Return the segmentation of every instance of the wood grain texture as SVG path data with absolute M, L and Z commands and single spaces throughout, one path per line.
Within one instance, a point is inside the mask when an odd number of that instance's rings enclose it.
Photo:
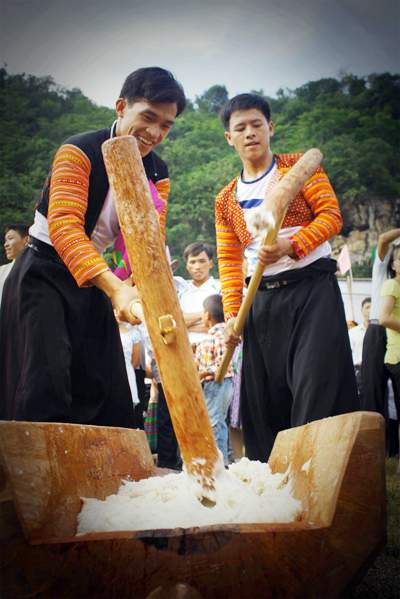
M 138 480 L 154 474 L 155 469 L 153 460 L 144 431 L 120 428 L 58 423 L 4 422 L 0 423 L 0 451 L 3 465 L 15 503 L 16 509 L 26 536 L 32 542 L 45 542 L 56 536 L 73 536 L 76 531 L 76 517 L 81 508 L 81 497 L 97 497 L 101 500 L 117 491 L 123 479 Z
M 318 421 L 280 433 L 277 438 L 269 462 L 273 472 L 290 472 L 294 482 L 294 493 L 305 506 L 300 521 L 282 524 L 238 524 L 157 531 L 102 533 L 69 538 L 65 543 L 55 537 L 52 545 L 27 545 L 13 515 L 11 502 L 0 504 L 0 574 L 4 595 L 12 597 L 35 596 L 46 597 L 145 598 L 153 591 L 165 597 L 173 586 L 185 585 L 205 599 L 249 599 L 272 597 L 339 597 L 358 580 L 385 542 L 384 419 L 376 413 L 357 412 Z M 100 465 L 105 449 L 102 445 L 97 459 Z M 85 477 L 82 469 L 81 476 L 82 485 Z
M 183 460 L 188 471 L 198 479 L 206 496 L 212 491 L 214 468 L 218 455 L 208 415 L 185 324 L 177 296 L 170 267 L 167 260 L 164 244 L 136 140 L 131 136 L 113 138 L 104 143 L 102 148 L 106 167 L 135 282 L 139 291 L 147 327 L 154 351 L 166 399 Z M 176 340 L 166 345 L 160 331 L 159 318 L 166 315 L 171 315 L 176 324 Z

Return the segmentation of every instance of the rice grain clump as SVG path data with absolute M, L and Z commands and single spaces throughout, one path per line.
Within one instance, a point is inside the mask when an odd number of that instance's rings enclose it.
M 117 494 L 108 496 L 104 501 L 90 498 L 83 498 L 83 506 L 78 518 L 78 533 L 130 530 L 145 530 L 213 525 L 231 523 L 257 523 L 290 522 L 296 520 L 301 512 L 301 502 L 293 497 L 291 479 L 288 472 L 272 474 L 268 464 L 243 458 L 238 462 L 230 465 L 227 471 L 221 464 L 215 471 L 215 495 L 216 505 L 212 508 L 203 506 L 198 498 L 199 490 L 198 485 L 185 471 L 131 482 L 124 480 Z

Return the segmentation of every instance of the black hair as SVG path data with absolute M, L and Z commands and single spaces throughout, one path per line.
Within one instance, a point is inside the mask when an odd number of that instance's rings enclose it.
M 366 297 L 362 300 L 361 307 L 363 308 L 365 304 L 370 303 L 371 303 L 371 297 Z
M 394 257 L 395 252 L 400 249 L 400 242 L 399 244 L 398 242 L 393 244 L 391 250 L 387 268 L 387 274 L 389 278 L 394 278 L 396 277 L 396 273 L 393 267 Z
M 197 241 L 190 244 L 185 248 L 183 254 L 186 262 L 190 256 L 196 256 L 204 251 L 207 255 L 210 260 L 213 259 L 214 253 L 213 247 L 201 241 Z
M 5 227 L 5 233 L 6 233 L 11 230 L 14 230 L 19 233 L 19 234 L 23 239 L 23 237 L 27 237 L 29 233 L 29 225 L 19 223 L 15 224 L 10 224 Z
M 141 98 L 154 103 L 176 103 L 177 107 L 177 116 L 183 111 L 186 105 L 186 99 L 182 85 L 176 80 L 170 71 L 157 67 L 145 67 L 132 72 L 126 79 L 123 85 L 120 93 L 120 97 L 126 99 L 130 105 Z
M 271 120 L 271 111 L 269 103 L 262 96 L 255 94 L 243 93 L 231 98 L 222 108 L 220 112 L 220 117 L 225 130 L 229 130 L 230 119 L 232 114 L 237 111 L 255 109 L 259 110 L 265 117 L 268 122 Z
M 221 294 L 214 294 L 209 296 L 205 299 L 203 303 L 203 307 L 204 311 L 209 312 L 213 321 L 216 323 L 224 322 L 224 314 Z

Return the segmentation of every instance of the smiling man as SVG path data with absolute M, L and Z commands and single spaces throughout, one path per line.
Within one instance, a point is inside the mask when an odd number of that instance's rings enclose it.
M 274 154 L 269 145 L 274 132 L 269 105 L 261 96 L 250 94 L 242 94 L 230 100 L 221 112 L 227 142 L 235 149 L 241 158 L 243 169 L 217 196 L 215 205 L 218 260 L 225 316 L 227 320 L 226 339 L 228 344 L 235 345 L 240 341 L 231 328 L 241 303 L 244 278 L 242 264 L 246 260 L 248 277 L 253 274 L 258 260 L 264 265 L 264 274 L 245 325 L 241 397 L 241 412 L 247 456 L 253 459 L 267 461 L 277 433 L 281 430 L 317 419 L 359 409 L 359 405 L 342 299 L 335 275 L 336 262 L 331 260 L 328 239 L 340 231 L 342 221 L 337 199 L 324 170 L 320 167 L 291 202 L 276 241 L 273 245 L 261 247 L 262 234 L 252 238 L 246 226 L 246 217 L 262 202 L 264 197 L 299 158 L 301 154 Z
M 167 166 L 153 151 L 165 137 L 185 106 L 184 90 L 169 71 L 156 67 L 139 69 L 128 76 L 116 102 L 116 120 L 111 128 L 79 134 L 67 139 L 56 153 L 36 211 L 27 250 L 17 262 L 6 282 L 0 318 L 1 345 L 0 354 L 0 417 L 4 419 L 71 422 L 119 426 L 133 426 L 133 409 L 121 344 L 113 308 L 121 320 L 133 322 L 130 307 L 134 298 L 134 291 L 113 274 L 101 254 L 119 235 L 119 224 L 101 152 L 102 143 L 113 136 L 132 135 L 137 139 L 147 177 L 165 204 L 160 216 L 161 226 L 164 226 L 169 183 Z

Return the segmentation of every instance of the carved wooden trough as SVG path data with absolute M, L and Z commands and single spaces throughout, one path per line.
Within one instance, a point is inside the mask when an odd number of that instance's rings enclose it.
M 181 529 L 95 533 L 74 537 L 81 496 L 102 498 L 118 489 L 122 479 L 152 477 L 156 472 L 140 431 L 76 425 L 9 422 L 0 422 L 0 446 L 2 461 L 10 495 L 2 492 L 0 569 L 2 596 L 9 597 L 175 597 L 233 598 L 280 597 L 337 597 L 358 580 L 385 542 L 384 430 L 382 417 L 373 413 L 358 412 L 322 420 L 278 434 L 269 462 L 273 473 L 290 471 L 294 484 L 294 496 L 302 501 L 303 509 L 300 521 L 278 524 L 230 524 Z M 170 590 L 180 584 L 181 595 Z

